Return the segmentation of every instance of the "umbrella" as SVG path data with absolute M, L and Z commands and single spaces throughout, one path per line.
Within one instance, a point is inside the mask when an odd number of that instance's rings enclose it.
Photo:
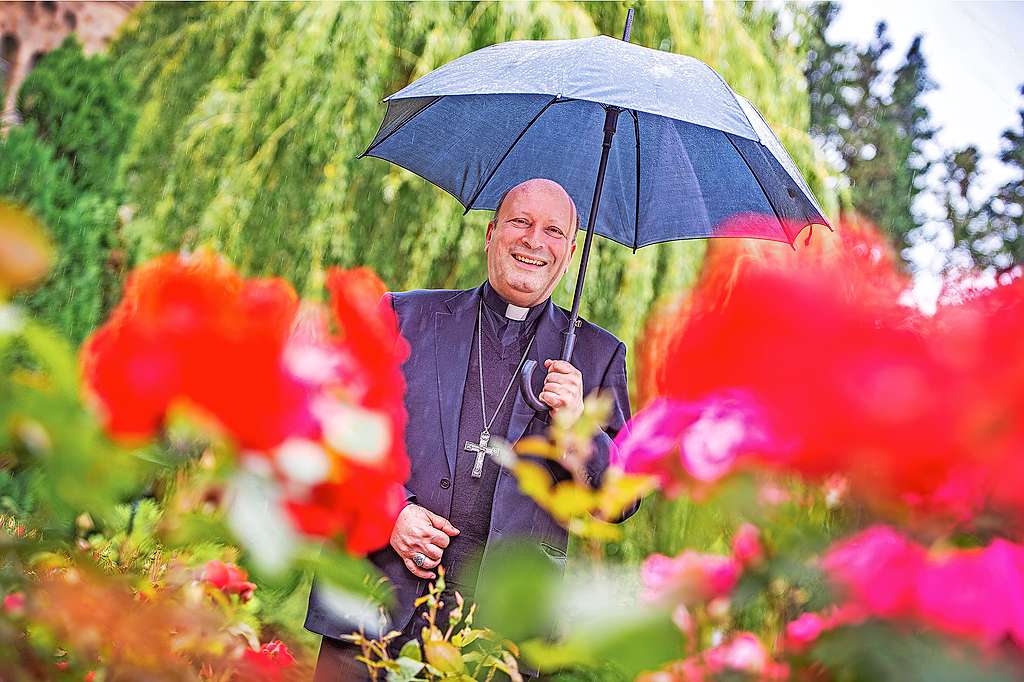
M 377 134 L 363 155 L 388 160 L 432 182 L 456 197 L 466 209 L 494 209 L 504 189 L 540 176 L 559 182 L 576 200 L 586 233 L 562 359 L 571 359 L 579 306 L 594 233 L 634 249 L 660 242 L 690 238 L 749 237 L 792 243 L 806 225 L 828 225 L 822 210 L 787 152 L 751 103 L 735 93 L 711 67 L 696 59 L 628 43 L 633 10 L 629 10 L 622 41 L 605 36 L 571 40 L 505 42 L 472 52 L 430 72 L 386 99 L 387 111 Z M 521 385 L 525 401 L 538 412 L 548 409 L 534 395 L 530 380 L 537 363 L 530 361 L 522 368 Z

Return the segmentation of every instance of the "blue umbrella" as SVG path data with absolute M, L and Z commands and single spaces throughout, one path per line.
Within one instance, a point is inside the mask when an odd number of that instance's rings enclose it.
M 829 223 L 789 155 L 753 105 L 733 91 L 713 69 L 696 59 L 628 43 L 632 13 L 629 9 L 623 41 L 605 36 L 573 40 L 508 42 L 487 47 L 453 60 L 386 98 L 387 112 L 379 130 L 364 155 L 384 159 L 411 171 L 451 193 L 467 209 L 494 209 L 504 190 L 530 178 L 541 177 L 557 181 L 577 200 L 579 215 L 590 215 L 580 226 L 586 234 L 562 359 L 571 359 L 581 294 L 594 233 L 634 249 L 671 240 L 716 237 L 749 237 L 793 243 L 804 226 Z M 535 397 L 529 380 L 537 364 L 530 360 L 522 371 L 523 398 L 538 412 L 548 408 Z

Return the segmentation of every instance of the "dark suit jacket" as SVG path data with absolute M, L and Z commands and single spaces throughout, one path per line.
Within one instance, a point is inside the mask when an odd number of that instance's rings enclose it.
M 407 499 L 446 518 L 450 516 L 453 488 L 451 483 L 459 444 L 459 421 L 482 288 L 467 290 L 426 290 L 389 294 L 402 334 L 410 346 L 410 355 L 402 369 L 408 386 L 405 401 L 408 417 L 405 439 L 412 472 L 406 485 Z M 625 362 L 625 345 L 610 333 L 581 319 L 571 363 L 582 372 L 585 394 L 599 388 L 612 396 L 614 403 L 609 425 L 595 437 L 595 448 L 588 467 L 589 483 L 597 487 L 608 465 L 613 438 L 630 417 Z M 489 532 L 477 584 L 488 580 L 488 547 L 501 539 L 526 538 L 536 542 L 547 555 L 564 566 L 568 533 L 531 499 L 520 493 L 515 477 L 502 469 L 496 485 Z M 369 556 L 394 585 L 396 600 L 390 614 L 393 628 L 401 630 L 412 616 L 414 600 L 425 592 L 425 582 L 410 573 L 397 553 L 389 546 Z M 534 389 L 538 393 L 545 374 L 543 360 L 560 357 L 569 314 L 548 300 L 539 320 L 536 339 L 529 356 L 538 362 Z M 507 441 L 514 442 L 525 436 L 543 435 L 547 428 L 546 415 L 539 415 L 526 405 L 516 389 Z M 335 638 L 352 631 L 349 626 L 331 615 L 314 588 L 306 620 L 306 629 Z M 564 468 L 548 460 L 538 460 L 547 467 L 556 481 L 570 478 Z

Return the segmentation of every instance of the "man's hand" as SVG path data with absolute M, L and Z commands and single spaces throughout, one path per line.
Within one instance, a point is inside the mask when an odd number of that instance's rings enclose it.
M 390 544 L 404 561 L 408 570 L 419 578 L 433 579 L 437 576 L 429 570 L 439 565 L 445 548 L 450 542 L 449 537 L 460 533 L 448 520 L 418 505 L 409 504 L 400 513 L 391 536 Z M 415 565 L 412 558 L 415 553 L 420 553 L 428 558 L 421 568 Z
M 550 359 L 545 361 L 544 365 L 548 372 L 543 389 L 538 398 L 551 408 L 552 417 L 556 417 L 571 425 L 582 415 L 584 407 L 583 400 L 583 384 L 581 372 L 567 361 Z

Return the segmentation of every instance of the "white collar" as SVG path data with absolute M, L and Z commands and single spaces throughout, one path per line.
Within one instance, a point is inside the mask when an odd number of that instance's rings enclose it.
M 521 307 L 511 304 L 507 304 L 505 315 L 506 318 L 513 320 L 521 321 L 526 319 L 529 312 L 530 312 L 530 308 Z

